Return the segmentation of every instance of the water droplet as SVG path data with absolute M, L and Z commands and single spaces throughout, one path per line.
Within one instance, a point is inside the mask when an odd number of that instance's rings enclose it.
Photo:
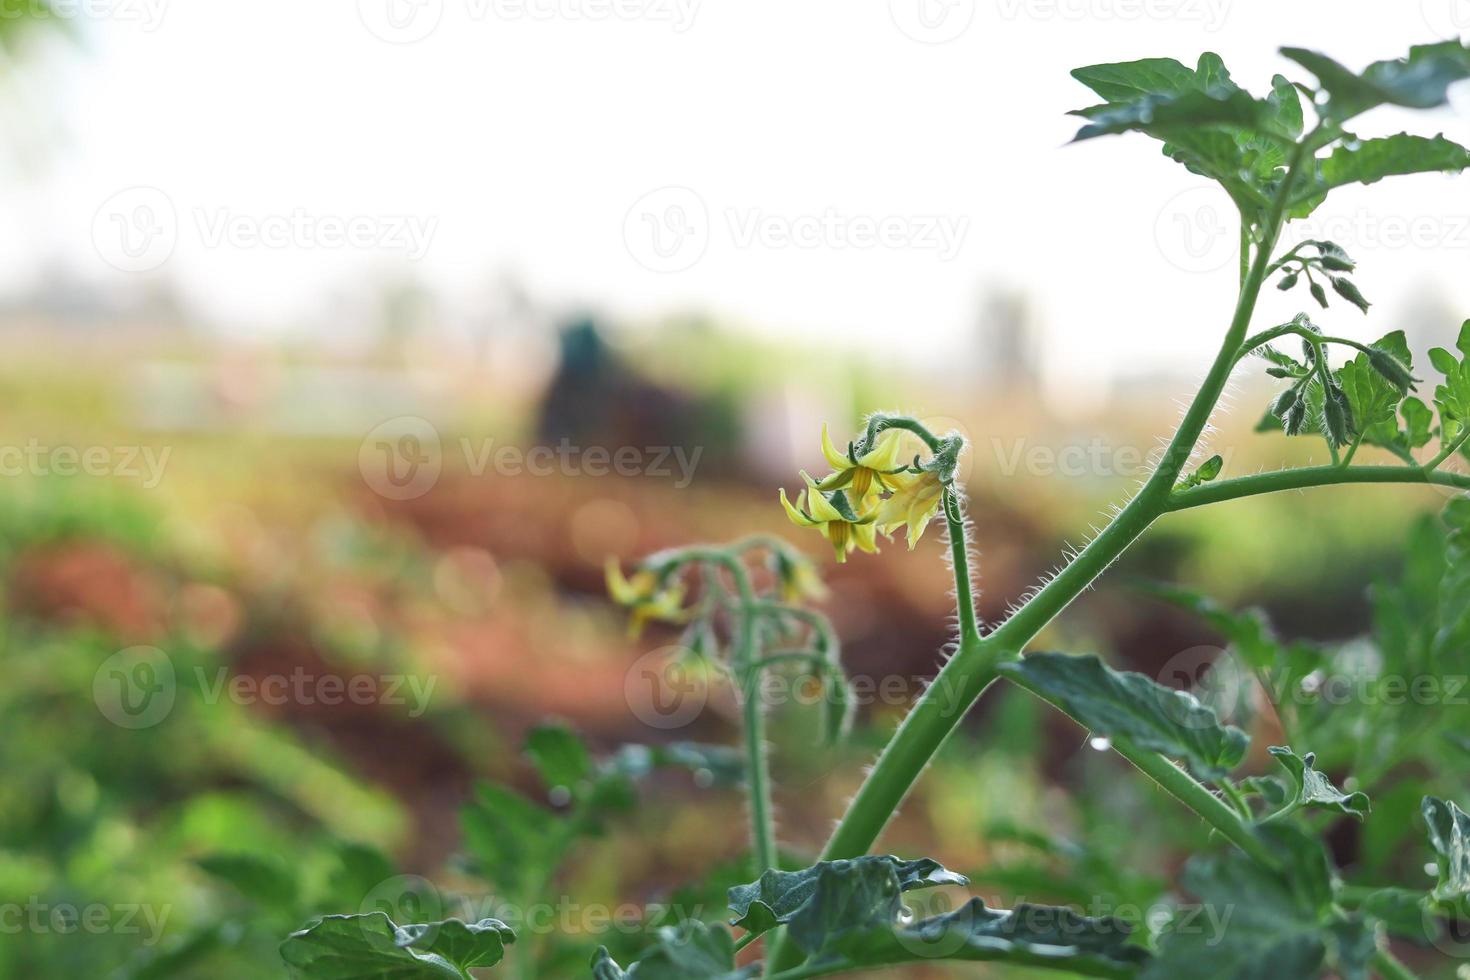
M 1095 750 L 1101 752 L 1109 751 L 1112 747 L 1112 743 L 1110 738 L 1102 736 L 1094 736 L 1089 741 L 1090 747 Z
M 572 795 L 569 789 L 563 786 L 557 786 L 550 789 L 548 796 L 549 802 L 554 806 L 558 807 L 567 805 L 571 801 Z

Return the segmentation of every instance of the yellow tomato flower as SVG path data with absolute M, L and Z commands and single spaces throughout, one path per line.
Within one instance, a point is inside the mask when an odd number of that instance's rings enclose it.
M 838 562 L 845 562 L 847 554 L 856 548 L 868 553 L 877 553 L 875 519 L 873 514 L 860 515 L 853 509 L 845 490 L 839 490 L 825 495 L 808 476 L 808 488 L 802 491 L 795 506 L 788 500 L 784 489 L 780 491 L 780 500 L 791 521 L 798 526 L 818 528 L 832 545 Z
M 824 423 L 821 435 L 823 453 L 834 472 L 815 485 L 822 491 L 831 491 L 848 488 L 861 505 L 866 506 L 878 492 L 892 487 L 892 472 L 900 468 L 899 460 L 902 432 L 897 429 L 887 429 L 879 435 L 872 449 L 855 460 L 835 447 L 830 438 L 828 427 Z
M 645 569 L 635 572 L 631 579 L 625 577 L 616 559 L 609 558 L 604 566 L 608 593 L 615 603 L 630 610 L 629 636 L 637 636 L 649 620 L 676 623 L 686 622 L 690 614 L 682 608 L 686 590 L 680 582 L 660 584 L 659 576 Z
M 788 554 L 783 551 L 777 551 L 774 556 L 775 568 L 782 601 L 789 604 L 796 604 L 806 601 L 820 601 L 828 596 L 828 590 L 811 561 L 798 554 Z
M 944 487 L 938 475 L 932 471 L 889 478 L 896 483 L 895 492 L 880 504 L 876 514 L 876 523 L 887 534 L 900 526 L 907 525 L 908 546 L 912 550 L 942 503 Z

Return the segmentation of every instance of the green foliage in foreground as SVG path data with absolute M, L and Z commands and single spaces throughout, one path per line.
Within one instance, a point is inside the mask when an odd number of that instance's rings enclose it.
M 635 617 L 688 624 L 688 646 L 743 694 L 742 778 L 750 804 L 753 876 L 729 890 L 732 928 L 695 920 L 661 925 L 631 957 L 600 948 L 590 959 L 595 980 L 729 980 L 760 975 L 791 980 L 911 963 L 984 961 L 1096 977 L 1158 980 L 1413 976 L 1390 949 L 1389 935 L 1435 944 L 1443 918 L 1463 911 L 1470 888 L 1470 820 L 1453 800 L 1422 794 L 1418 841 L 1402 844 L 1404 787 L 1386 782 L 1400 767 L 1434 774 L 1422 789 L 1463 788 L 1464 757 L 1447 767 L 1440 758 L 1463 736 L 1447 697 L 1410 701 L 1386 696 L 1393 681 L 1463 677 L 1470 636 L 1470 499 L 1458 498 L 1446 512 L 1447 535 L 1423 530 L 1412 544 L 1406 586 L 1379 590 L 1373 657 L 1350 667 L 1326 650 L 1279 643 L 1262 621 L 1191 600 L 1227 636 L 1244 668 L 1235 698 L 1197 697 L 1090 657 L 1022 651 L 1157 519 L 1176 511 L 1275 490 L 1358 482 L 1404 482 L 1470 488 L 1470 481 L 1438 469 L 1470 441 L 1470 322 L 1454 351 L 1432 350 L 1433 408 L 1410 393 L 1421 383 L 1401 332 L 1368 344 L 1327 334 L 1305 314 L 1252 336 L 1249 327 L 1264 282 L 1273 275 L 1282 291 L 1304 284 L 1319 308 L 1332 309 L 1327 289 L 1365 315 L 1373 306 L 1356 283 L 1357 264 L 1337 242 L 1310 241 L 1277 255 L 1283 225 L 1311 214 L 1335 188 L 1406 174 L 1466 169 L 1470 151 L 1440 135 L 1361 138 L 1346 127 L 1380 104 L 1427 110 L 1445 104 L 1450 85 L 1470 77 L 1470 48 L 1446 41 L 1355 72 L 1310 49 L 1282 49 L 1314 82 L 1276 77 L 1263 98 L 1239 86 L 1216 54 L 1204 54 L 1193 69 L 1169 58 L 1093 66 L 1073 72 L 1103 103 L 1082 109 L 1078 141 L 1135 131 L 1160 141 L 1165 156 L 1218 183 L 1241 214 L 1240 296 L 1221 350 L 1151 479 L 1084 551 L 1006 621 L 986 631 L 976 618 L 957 464 L 965 442 L 901 415 L 876 415 L 843 447 L 822 438 L 832 472 L 781 502 L 792 523 L 821 533 L 840 562 L 904 528 L 910 548 L 941 513 L 950 539 L 960 632 L 955 652 L 877 761 L 818 860 L 798 869 L 783 865 L 775 839 L 760 683 L 767 672 L 800 668 L 820 686 L 830 735 L 845 731 L 850 702 L 832 627 L 803 604 L 821 595 L 814 570 L 787 545 L 766 539 L 661 552 L 627 576 L 610 568 L 611 592 Z M 904 906 L 905 893 L 967 883 L 932 860 L 867 855 L 891 816 L 970 705 L 1001 679 L 1056 707 L 1147 775 L 1219 837 L 1187 860 L 1172 921 L 1158 933 L 1068 907 L 1025 903 L 1000 911 L 975 898 L 944 914 L 915 919 Z M 566 732 L 536 737 L 530 748 L 546 780 L 573 800 L 571 815 L 553 820 L 507 790 L 486 787 L 466 816 L 466 836 L 482 875 L 524 902 L 604 810 L 603 773 Z M 282 953 L 300 978 L 459 976 L 499 955 L 508 935 L 497 923 L 427 922 L 405 927 L 375 915 L 318 920 L 287 940 Z M 1254 353 L 1286 387 L 1272 402 L 1266 425 L 1325 438 L 1333 465 L 1227 479 L 1219 455 L 1184 473 L 1235 366 Z M 1396 846 L 1434 855 L 1437 884 L 1349 883 L 1323 844 L 1336 819 L 1353 819 Z M 1281 774 L 1239 774 L 1251 741 L 1221 710 L 1249 723 L 1257 693 L 1269 702 L 1289 744 L 1268 749 Z M 1342 676 L 1385 696 L 1329 703 L 1314 694 Z M 1352 466 L 1364 446 L 1388 452 L 1395 466 Z M 1391 814 L 1379 832 L 1373 798 L 1383 786 Z M 739 964 L 740 950 L 762 939 L 765 961 Z M 1353 349 L 1355 359 L 1334 368 L 1331 348 Z M 1438 439 L 1431 459 L 1415 455 Z

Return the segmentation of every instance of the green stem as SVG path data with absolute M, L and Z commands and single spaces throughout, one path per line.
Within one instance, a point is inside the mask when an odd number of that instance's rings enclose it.
M 1318 466 L 1297 468 L 1219 481 L 1171 494 L 1167 508 L 1171 513 L 1216 503 L 1283 491 L 1337 485 L 1376 483 L 1381 484 L 1431 484 L 1470 491 L 1470 475 L 1450 473 L 1431 472 L 1416 466 L 1374 465 L 1359 467 Z
M 770 784 L 769 760 L 765 740 L 765 716 L 761 685 L 762 670 L 756 659 L 756 642 L 757 626 L 761 610 L 751 586 L 748 573 L 740 562 L 732 560 L 729 565 L 736 582 L 740 600 L 737 646 L 733 656 L 733 664 L 744 699 L 742 732 L 746 756 L 747 788 L 752 834 L 752 844 L 758 873 L 779 866 Z
M 1434 471 L 1464 445 L 1470 437 L 1470 426 L 1468 428 L 1423 467 L 1427 471 Z
M 1115 519 L 1068 566 L 983 641 L 962 635 L 960 647 L 904 720 L 854 798 L 823 851 L 823 859 L 852 858 L 868 851 L 928 763 L 975 701 L 995 679 L 997 662 L 1018 656 L 1023 647 L 1121 555 L 1156 518 L 1167 511 L 1173 489 L 1226 386 L 1247 332 L 1278 237 L 1286 203 L 1307 151 L 1306 142 L 1298 145 L 1272 208 L 1249 273 L 1241 288 L 1229 329 L 1212 366 L 1152 477 Z M 784 934 L 777 939 L 767 973 L 794 967 L 800 955 Z M 1233 814 L 1230 808 L 1204 791 L 1223 811 Z
M 1166 757 L 1152 751 L 1137 748 L 1122 740 L 1112 742 L 1113 749 L 1156 783 L 1253 858 L 1269 867 L 1274 867 L 1278 862 L 1261 840 L 1256 836 L 1248 822 L 1236 809 Z M 1008 674 L 1006 678 L 1071 717 L 1063 705 L 1055 701 L 1042 689 L 1031 684 L 1022 674 Z
M 943 491 L 943 506 L 949 533 L 958 612 L 962 638 L 979 638 L 979 628 L 974 600 L 969 559 L 967 531 L 964 524 L 958 492 L 950 486 Z
M 1379 949 L 1374 954 L 1371 961 L 1380 974 L 1387 980 L 1418 980 L 1418 977 L 1401 962 L 1387 949 Z

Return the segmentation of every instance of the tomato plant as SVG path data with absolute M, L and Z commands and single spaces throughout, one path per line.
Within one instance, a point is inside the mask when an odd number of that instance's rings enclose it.
M 1141 491 L 1071 561 L 999 624 L 982 624 L 976 615 L 964 497 L 955 477 L 965 442 L 901 414 L 875 414 L 842 446 L 822 437 L 832 472 L 781 502 L 793 523 L 820 532 L 842 562 L 854 551 L 877 552 L 880 537 L 904 528 L 911 548 L 934 519 L 947 529 L 959 624 L 955 650 L 876 760 L 815 864 L 789 867 L 775 839 L 760 679 L 795 666 L 821 684 L 829 736 L 841 737 L 851 715 L 836 634 L 808 602 L 821 591 L 814 567 L 786 543 L 763 538 L 656 553 L 628 577 L 611 570 L 612 593 L 636 618 L 686 622 L 696 655 L 725 664 L 742 697 L 744 745 L 737 768 L 749 801 L 753 875 L 728 890 L 731 928 L 692 919 L 666 925 L 629 961 L 601 948 L 590 967 L 596 980 L 764 977 L 795 980 L 907 963 L 982 961 L 1110 978 L 1413 976 L 1389 949 L 1389 933 L 1424 938 L 1465 910 L 1470 896 L 1470 817 L 1452 800 L 1426 794 L 1419 804 L 1423 849 L 1436 874 L 1428 889 L 1345 883 L 1324 845 L 1323 817 L 1373 820 L 1371 793 L 1390 769 L 1462 734 L 1450 706 L 1275 706 L 1292 744 L 1270 748 L 1279 775 L 1238 776 L 1250 738 L 1201 700 L 1087 656 L 1025 651 L 1035 637 L 1155 523 L 1170 514 L 1272 492 L 1361 483 L 1411 483 L 1470 490 L 1470 479 L 1442 468 L 1470 442 L 1470 320 L 1453 350 L 1432 350 L 1432 405 L 1414 395 L 1420 382 L 1402 332 L 1366 344 L 1324 331 L 1306 314 L 1252 333 L 1258 299 L 1271 277 L 1282 291 L 1304 286 L 1317 306 L 1372 310 L 1356 282 L 1357 264 L 1337 242 L 1311 240 L 1282 252 L 1283 227 L 1310 215 L 1335 188 L 1410 173 L 1464 170 L 1470 151 L 1440 136 L 1359 137 L 1348 128 L 1360 114 L 1383 104 L 1424 110 L 1445 104 L 1449 86 L 1470 76 L 1470 49 L 1447 41 L 1354 71 L 1313 50 L 1282 49 L 1313 81 L 1276 77 L 1262 99 L 1236 84 L 1217 55 L 1205 54 L 1194 69 L 1168 58 L 1083 67 L 1072 74 L 1103 101 L 1083 110 L 1078 141 L 1134 131 L 1160 141 L 1165 155 L 1220 185 L 1240 212 L 1239 292 L 1216 358 Z M 975 899 L 946 914 L 914 920 L 903 907 L 906 892 L 966 882 L 931 859 L 869 854 L 880 834 L 970 707 L 994 684 L 1015 685 L 1069 716 L 1211 828 L 1223 844 L 1189 860 L 1181 884 L 1203 905 L 1234 914 L 1218 935 L 1192 928 L 1186 906 L 1156 935 L 1140 935 L 1116 918 L 1027 903 L 1002 911 Z M 500 960 L 515 934 L 503 921 L 399 923 L 375 914 L 318 919 L 283 943 L 284 958 L 301 977 L 459 977 Z M 616 760 L 597 767 L 574 737 L 563 731 L 531 747 L 544 776 L 573 800 L 571 815 L 552 820 L 492 789 L 466 817 L 471 849 L 527 898 L 628 779 Z M 1437 677 L 1463 666 L 1470 612 L 1470 499 L 1458 498 L 1445 511 L 1445 533 L 1423 532 L 1411 582 L 1378 598 L 1378 669 Z M 1283 384 L 1262 425 L 1325 441 L 1332 462 L 1260 474 L 1228 474 L 1219 455 L 1190 467 L 1232 373 L 1252 361 Z M 1217 623 L 1267 692 L 1308 689 L 1326 654 L 1278 642 L 1259 620 L 1176 595 Z M 1340 789 L 1317 760 L 1371 738 L 1376 746 Z M 763 938 L 765 961 L 737 967 L 737 952 Z M 1330 354 L 1345 347 L 1352 359 L 1335 366 Z

